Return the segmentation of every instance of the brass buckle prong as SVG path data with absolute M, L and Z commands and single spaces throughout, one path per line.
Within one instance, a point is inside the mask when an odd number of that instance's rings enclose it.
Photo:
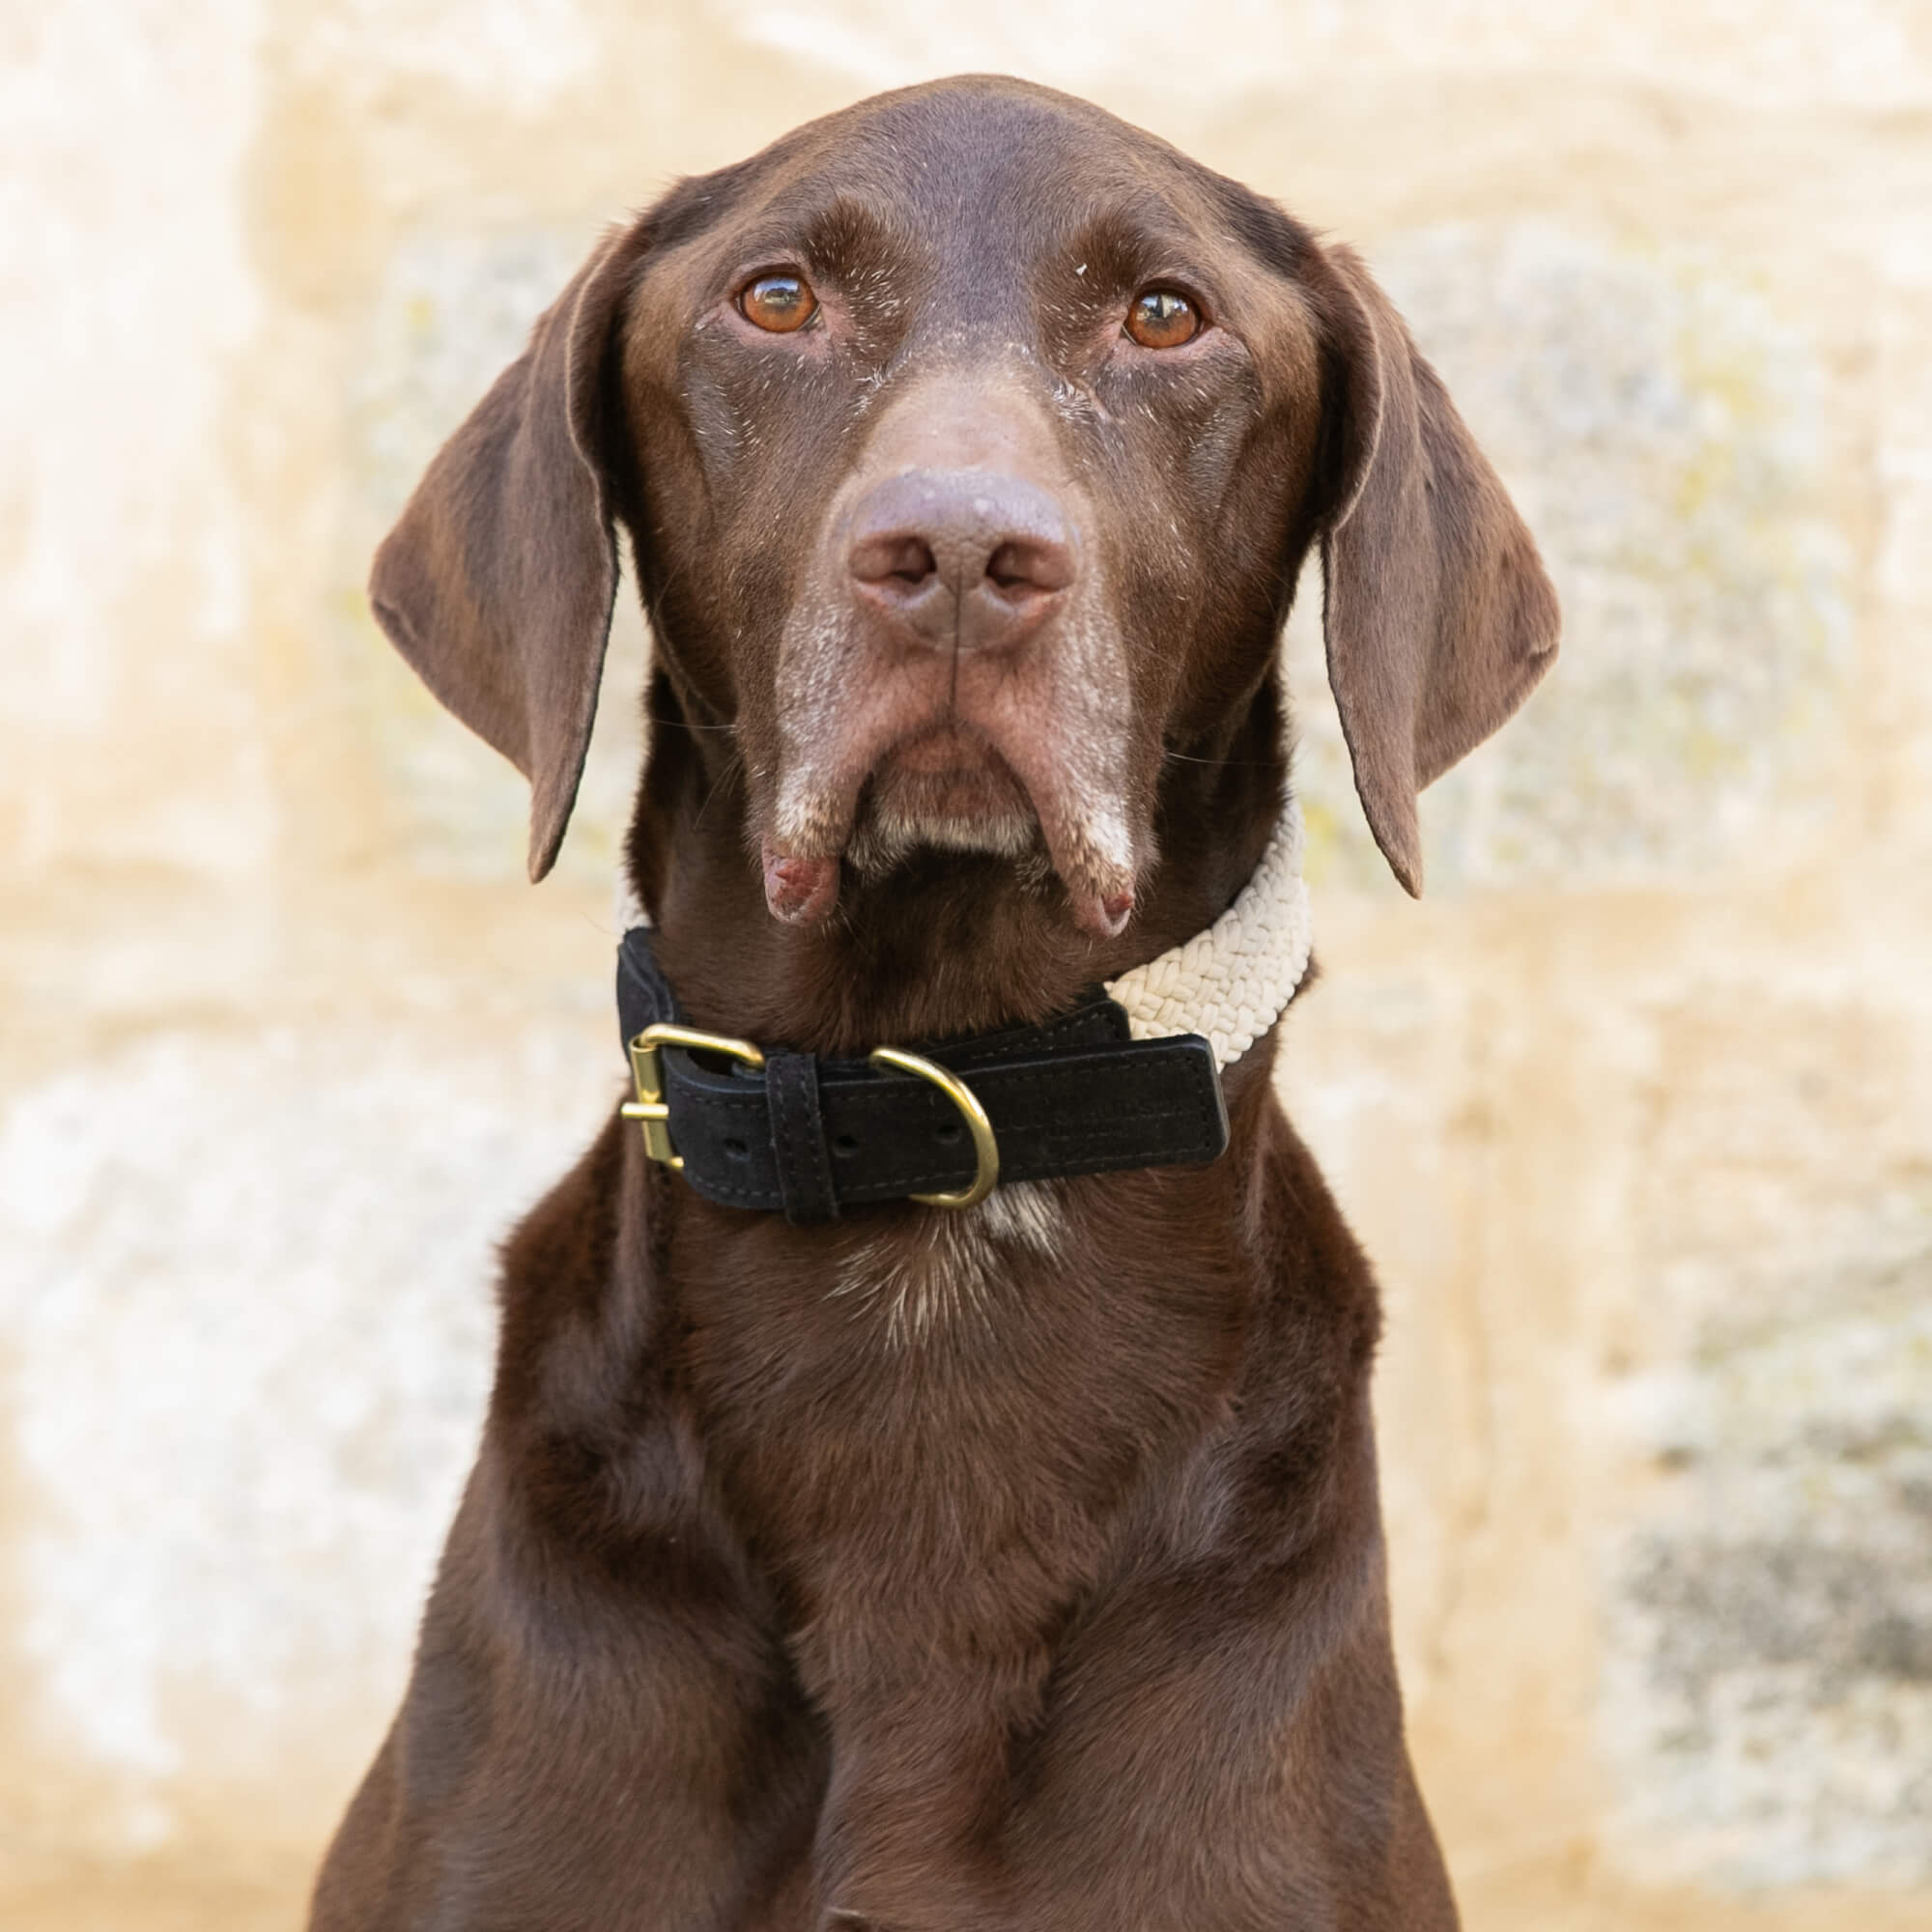
M 640 1122 L 647 1157 L 677 1171 L 685 1165 L 671 1143 L 660 1049 L 669 1046 L 726 1055 L 753 1067 L 763 1067 L 765 1056 L 750 1041 L 662 1022 L 646 1028 L 630 1042 L 629 1051 L 638 1099 L 621 1105 L 621 1117 Z
M 909 1198 L 922 1204 L 950 1208 L 963 1208 L 976 1205 L 991 1194 L 999 1176 L 999 1150 L 990 1119 L 972 1090 L 947 1068 L 928 1059 L 888 1045 L 873 1049 L 868 1059 L 872 1065 L 889 1066 L 925 1080 L 939 1089 L 953 1104 L 964 1119 L 971 1135 L 977 1160 L 977 1172 L 971 1185 L 962 1191 L 914 1194 Z

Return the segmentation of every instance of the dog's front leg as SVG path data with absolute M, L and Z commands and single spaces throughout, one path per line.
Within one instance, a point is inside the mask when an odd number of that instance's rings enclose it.
M 312 1932 L 805 1932 L 804 1872 L 825 1784 L 824 1726 L 799 1686 L 766 1588 L 726 1519 L 705 1499 L 700 1460 L 661 1366 L 675 1313 L 649 1267 L 638 1137 L 614 1121 L 588 1156 L 524 1222 L 504 1254 L 504 1345 L 482 1451 L 443 1554 L 402 1711 L 329 1852 L 316 1890 Z
M 1199 1932 L 1453 1932 L 1458 1919 L 1438 1849 L 1408 1763 L 1389 1639 L 1382 1549 L 1376 1524 L 1356 1518 L 1264 1565 L 1237 1556 L 1145 1571 L 1098 1604 L 1061 1652 L 1045 1719 L 1032 1745 L 1003 1843 L 1013 1903 L 1007 1932 L 1114 1932 L 1121 1927 L 1184 1926 Z

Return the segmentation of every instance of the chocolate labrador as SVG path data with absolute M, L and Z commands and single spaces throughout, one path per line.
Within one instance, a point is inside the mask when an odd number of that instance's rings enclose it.
M 481 1447 L 435 1581 L 406 1698 L 321 1871 L 315 1927 L 671 1932 L 1077 1932 L 1453 1927 L 1456 1908 L 1408 1761 L 1391 1649 L 1368 1389 L 1379 1310 L 1363 1258 L 1273 1094 L 1282 907 L 1297 890 L 1278 640 L 1305 553 L 1319 546 L 1331 678 L 1368 824 L 1402 883 L 1420 886 L 1416 792 L 1505 720 L 1551 660 L 1557 606 L 1531 540 L 1440 384 L 1361 263 L 1253 193 L 1088 104 L 1006 79 L 970 77 L 881 97 L 794 131 L 751 160 L 683 184 L 599 246 L 430 469 L 374 566 L 375 612 L 435 695 L 529 777 L 533 878 L 557 853 L 590 731 L 625 529 L 658 651 L 627 874 L 642 911 L 620 975 L 636 1095 L 506 1244 L 497 1374 Z

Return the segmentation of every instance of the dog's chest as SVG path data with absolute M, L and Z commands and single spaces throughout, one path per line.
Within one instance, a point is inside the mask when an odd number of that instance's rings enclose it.
M 1248 1262 L 1211 1221 L 1166 1239 L 1138 1213 L 1111 1211 L 1145 1190 L 1089 1181 L 1000 1190 L 976 1213 L 895 1216 L 796 1252 L 788 1273 L 769 1269 L 783 1240 L 768 1239 L 759 1282 L 734 1266 L 690 1287 L 688 1369 L 715 1471 L 750 1543 L 784 1582 L 802 1621 L 857 1633 L 890 1623 L 933 1642 L 984 1643 L 995 1630 L 1022 1640 L 1045 1628 L 1105 1569 L 1120 1522 L 1153 1484 L 1173 1479 L 1220 1413 L 1255 1285 Z
M 849 1303 L 855 1324 L 893 1350 L 951 1350 L 972 1340 L 959 1330 L 998 1321 L 1002 1286 L 1022 1276 L 1062 1274 L 1074 1238 L 1062 1193 L 1047 1182 L 1009 1184 L 970 1211 L 921 1216 L 914 1224 L 861 1237 L 840 1260 L 829 1293 Z

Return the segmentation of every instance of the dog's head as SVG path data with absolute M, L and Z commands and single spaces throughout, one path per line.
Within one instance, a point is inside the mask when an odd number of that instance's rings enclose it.
M 668 689 L 686 724 L 716 734 L 713 776 L 739 795 L 742 864 L 781 921 L 821 922 L 847 880 L 885 872 L 915 851 L 997 854 L 1032 871 L 1065 922 L 1100 938 L 1120 932 L 1154 860 L 1164 765 L 1222 755 L 1264 692 L 1297 572 L 1310 544 L 1321 545 L 1331 681 L 1369 824 L 1399 879 L 1420 888 L 1416 793 L 1506 719 L 1553 653 L 1557 606 L 1529 534 L 1389 303 L 1348 249 L 1323 245 L 1271 204 L 1089 105 L 1009 80 L 966 79 L 882 97 L 802 128 L 746 163 L 685 184 L 597 249 L 433 466 L 377 558 L 371 593 L 382 625 L 440 698 L 531 779 L 533 878 L 555 858 L 588 742 L 616 577 L 614 523 L 628 525 Z

